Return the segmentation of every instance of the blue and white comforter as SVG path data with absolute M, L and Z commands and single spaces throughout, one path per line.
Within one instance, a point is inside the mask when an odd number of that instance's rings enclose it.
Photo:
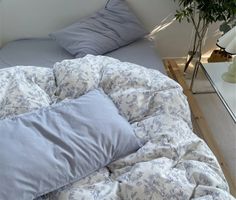
M 134 199 L 138 200 L 147 199 L 169 200 L 174 199 L 219 200 L 234 199 L 230 194 L 226 180 L 215 157 L 204 141 L 195 135 L 192 130 L 189 107 L 186 98 L 182 93 L 182 89 L 177 83 L 155 70 L 147 69 L 131 63 L 125 63 L 109 57 L 87 55 L 86 57 L 72 60 L 66 60 L 55 64 L 53 69 L 29 66 L 21 66 L 0 70 L 0 118 L 2 119 L 53 104 L 66 98 L 76 98 L 95 88 L 101 87 L 117 106 L 120 112 L 131 124 L 137 137 L 147 142 L 144 146 L 134 153 L 112 163 L 108 166 L 77 182 L 45 196 L 44 198 L 52 200 L 108 199 Z

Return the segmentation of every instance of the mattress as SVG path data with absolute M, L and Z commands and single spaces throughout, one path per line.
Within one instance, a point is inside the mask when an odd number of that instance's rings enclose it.
M 57 44 L 55 41 L 48 38 L 39 38 L 37 39 L 23 39 L 10 42 L 0 49 L 0 69 L 13 66 L 26 65 L 45 67 L 51 67 L 56 63 L 54 62 L 59 62 L 65 59 L 73 59 L 73 56 L 59 46 Z M 165 74 L 165 70 L 161 59 L 152 42 L 146 39 L 142 39 L 124 47 L 118 49 L 105 55 L 116 58 L 122 61 L 130 62 L 150 68 L 156 69 Z

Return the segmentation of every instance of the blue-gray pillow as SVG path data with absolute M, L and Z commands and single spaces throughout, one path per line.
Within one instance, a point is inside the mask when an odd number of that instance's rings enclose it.
M 61 103 L 29 113 L 20 115 L 14 118 L 0 121 L 0 189 L 0 199 L 8 200 L 24 200 L 32 199 L 54 190 L 80 179 L 106 165 L 117 158 L 124 156 L 138 149 L 140 145 L 133 132 L 132 128 L 126 120 L 121 116 L 111 100 L 102 92 L 98 90 L 94 90 L 75 100 L 67 100 Z
M 88 54 L 97 55 L 101 55 L 128 44 L 142 37 L 148 33 L 143 27 L 137 18 L 130 10 L 124 0 L 109 0 L 104 8 L 100 10 L 90 17 L 82 20 L 64 29 L 50 34 L 50 38 L 51 37 L 56 40 L 58 44 L 64 48 L 73 55 L 77 57 L 82 57 Z

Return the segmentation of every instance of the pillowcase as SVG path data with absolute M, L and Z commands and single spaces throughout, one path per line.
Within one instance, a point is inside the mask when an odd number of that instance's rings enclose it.
M 141 24 L 137 18 L 129 9 L 125 1 L 123 0 L 109 0 L 104 8 L 99 11 L 90 17 L 82 20 L 64 29 L 50 34 L 50 36 L 57 41 L 59 45 L 60 45 L 73 55 L 77 57 L 82 57 L 88 54 L 97 55 L 101 55 L 128 44 L 144 36 L 147 32 L 143 28 Z
M 139 148 L 140 144 L 134 133 L 132 128 L 128 122 L 121 116 L 111 100 L 102 92 L 98 90 L 94 90 L 74 100 L 67 100 L 49 107 L 43 108 L 34 112 L 23 114 L 11 119 L 7 119 L 0 121 L 0 144 L 1 148 L 0 155 L 0 199 L 9 200 L 15 199 L 20 200 L 33 199 L 47 193 L 80 179 L 105 166 L 112 161 L 131 153 Z

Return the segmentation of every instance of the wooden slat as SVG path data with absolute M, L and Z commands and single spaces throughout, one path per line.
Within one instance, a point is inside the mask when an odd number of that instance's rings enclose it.
M 172 74 L 169 69 L 168 64 L 168 60 L 163 60 L 165 69 L 167 73 L 167 74 L 170 78 L 174 79 L 174 76 L 173 78 Z
M 164 63 L 168 69 L 168 70 L 171 74 L 171 76 L 170 77 L 177 81 L 183 88 L 183 93 L 187 96 L 191 111 L 193 115 L 195 122 L 197 125 L 201 135 L 217 158 L 220 164 L 230 187 L 231 194 L 236 197 L 236 184 L 232 178 L 230 174 L 229 169 L 226 163 L 222 154 L 217 146 L 217 144 L 209 128 L 202 112 L 197 102 L 192 93 L 189 89 L 187 85 L 181 72 L 180 71 L 178 66 L 174 60 L 164 60 Z

